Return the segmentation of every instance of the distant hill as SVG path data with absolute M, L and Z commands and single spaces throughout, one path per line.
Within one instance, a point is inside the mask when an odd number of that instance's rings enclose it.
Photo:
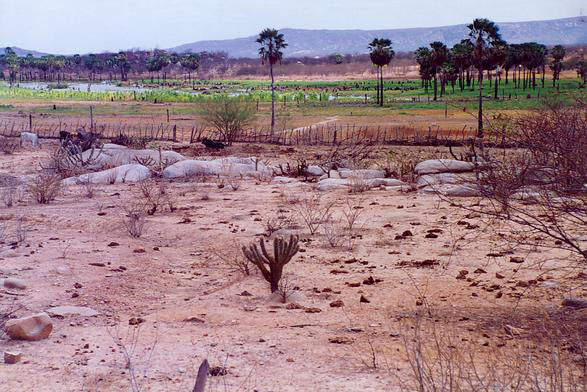
M 30 53 L 31 54 L 35 57 L 40 57 L 46 55 L 47 55 L 47 53 L 39 52 L 37 51 L 24 49 L 16 47 L 11 47 L 18 56 L 26 56 Z M 0 55 L 4 54 L 5 52 L 5 47 L 0 47 Z
M 368 44 L 374 37 L 382 37 L 392 39 L 394 51 L 412 51 L 433 41 L 441 41 L 451 46 L 468 36 L 468 30 L 466 24 L 441 27 L 377 30 L 318 30 L 282 29 L 288 44 L 285 54 L 292 57 L 313 56 L 322 56 L 334 53 L 352 54 L 366 53 Z M 497 23 L 504 39 L 510 43 L 517 43 L 533 41 L 548 45 L 562 44 L 566 45 L 587 44 L 587 18 L 581 17 L 541 21 Z M 168 50 L 180 53 L 184 52 L 221 51 L 227 52 L 231 57 L 257 57 L 258 45 L 255 41 L 256 36 L 249 37 L 224 40 L 201 41 L 178 46 Z

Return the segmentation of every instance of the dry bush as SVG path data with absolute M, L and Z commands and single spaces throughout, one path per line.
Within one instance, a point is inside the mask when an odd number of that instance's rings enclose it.
M 130 204 L 122 206 L 125 216 L 123 220 L 124 225 L 130 235 L 134 238 L 140 238 L 142 235 L 146 225 L 146 217 L 147 215 L 145 206 L 143 204 L 131 202 Z
M 150 157 L 135 157 L 134 160 L 137 163 L 147 167 L 154 176 L 159 178 L 163 176 L 163 171 L 168 167 L 178 162 L 174 159 L 162 159 L 162 150 L 160 146 L 158 149 L 159 159 L 157 160 Z
M 308 228 L 312 236 L 317 231 L 321 225 L 329 220 L 332 214 L 332 209 L 335 203 L 330 201 L 323 201 L 320 193 L 315 192 L 301 198 L 299 203 L 295 204 L 293 207 L 295 211 L 300 217 L 303 222 Z
M 84 196 L 89 199 L 92 199 L 95 195 L 97 185 L 91 182 L 92 181 L 88 178 L 82 180 L 80 180 L 79 183 L 83 187 L 84 191 Z
M 17 151 L 20 145 L 19 144 L 19 140 L 16 138 L 12 138 L 4 137 L 0 136 L 0 151 L 8 155 L 8 154 L 12 154 Z
M 270 237 L 276 232 L 283 229 L 291 228 L 295 226 L 294 221 L 289 211 L 282 208 L 280 208 L 272 214 L 265 217 L 264 222 L 264 227 L 266 235 Z
M 367 180 L 359 176 L 351 176 L 349 179 L 349 192 L 352 193 L 362 193 L 367 191 L 371 188 Z
M 148 180 L 141 181 L 137 183 L 138 190 L 138 194 L 136 198 L 145 208 L 148 215 L 154 215 L 157 211 L 164 212 L 166 209 L 172 212 L 176 210 L 175 201 L 173 196 L 168 189 L 165 188 L 164 184 L 155 180 L 146 179 Z
M 477 182 L 482 194 L 483 204 L 476 206 L 465 206 L 460 202 L 450 200 L 454 204 L 480 214 L 483 218 L 488 218 L 493 225 L 498 224 L 501 231 L 500 237 L 518 247 L 550 249 L 563 249 L 571 252 L 577 257 L 567 260 L 583 269 L 587 263 L 587 247 L 581 236 L 587 226 L 587 174 L 587 107 L 580 103 L 571 107 L 549 107 L 517 119 L 514 124 L 509 141 L 524 147 L 517 151 L 485 156 Z M 545 242 L 544 237 L 551 239 Z
M 59 175 L 40 174 L 31 180 L 31 181 L 28 185 L 28 191 L 39 204 L 47 204 L 55 199 L 62 191 L 64 186 Z
M 350 197 L 347 197 L 344 202 L 342 206 L 342 214 L 344 218 L 346 225 L 346 229 L 351 232 L 356 228 L 358 218 L 360 217 L 364 210 L 363 203 L 364 205 L 365 200 L 361 198 L 359 199 L 354 199 Z
M 97 149 L 93 147 L 84 152 L 81 147 L 74 144 L 67 147 L 59 147 L 52 151 L 48 161 L 45 165 L 41 165 L 42 169 L 46 170 L 61 176 L 63 178 L 81 175 L 88 172 L 91 167 L 100 163 L 100 158 L 102 153 L 102 149 Z
M 247 276 L 251 275 L 252 271 L 252 265 L 250 261 L 243 255 L 242 250 L 242 244 L 238 241 L 234 241 L 236 242 L 232 242 L 230 246 L 221 248 L 213 248 L 211 252 L 223 262 L 231 271 L 235 271 Z
M 377 169 L 384 171 L 386 177 L 398 179 L 408 183 L 412 183 L 416 181 L 416 175 L 414 170 L 417 164 L 423 161 L 431 159 L 439 159 L 447 157 L 446 154 L 430 149 L 417 149 L 413 148 L 408 150 L 404 149 L 390 150 L 386 152 L 382 158 L 378 158 L 376 162 Z
M 324 236 L 329 246 L 333 248 L 338 248 L 344 243 L 346 238 L 348 234 L 344 229 L 340 220 L 333 220 L 331 219 L 323 224 L 322 228 Z
M 111 143 L 128 147 L 134 149 L 145 149 L 147 145 L 150 140 L 149 138 L 132 136 L 127 135 L 123 134 L 119 134 L 119 135 L 111 139 L 110 142 Z
M 320 167 L 325 173 L 329 174 L 331 170 L 335 170 L 340 168 L 359 169 L 367 168 L 374 154 L 374 145 L 367 139 L 352 140 L 350 139 L 338 143 L 326 148 L 324 152 L 316 156 L 316 165 Z
M 294 162 L 287 162 L 284 164 L 278 164 L 274 170 L 274 174 L 278 176 L 293 177 L 307 177 L 308 175 L 307 170 L 309 165 L 306 159 L 302 157 L 298 157 Z
M 15 187 L 11 186 L 9 187 L 2 188 L 1 194 L 1 198 L 3 203 L 6 207 L 12 207 L 14 204 L 22 202 L 24 199 L 24 193 L 20 187 Z
M 565 332 L 558 326 L 556 320 L 544 319 L 541 336 L 534 336 L 537 342 L 528 341 L 514 337 L 516 344 L 499 347 L 484 347 L 464 339 L 459 335 L 457 326 L 439 324 L 434 319 L 425 319 L 420 313 L 401 324 L 401 353 L 408 366 L 408 376 L 400 376 L 394 369 L 401 391 L 441 392 L 488 391 L 533 391 L 556 392 L 564 391 L 575 392 L 587 390 L 587 363 L 582 339 L 575 340 L 570 346 Z M 399 368 L 403 363 L 395 363 Z

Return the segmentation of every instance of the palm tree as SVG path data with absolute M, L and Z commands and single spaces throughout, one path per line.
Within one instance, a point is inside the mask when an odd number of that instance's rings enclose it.
M 370 57 L 373 64 L 377 66 L 378 72 L 378 104 L 382 107 L 384 102 L 383 93 L 384 89 L 383 82 L 383 67 L 389 64 L 393 58 L 395 54 L 391 47 L 391 40 L 382 38 L 375 38 L 369 45 L 370 53 Z
M 274 77 L 273 66 L 282 60 L 283 56 L 283 50 L 288 46 L 284 39 L 283 34 L 279 33 L 277 29 L 266 28 L 260 33 L 256 42 L 261 45 L 258 52 L 263 64 L 267 63 L 269 64 L 271 80 L 272 102 L 271 135 L 272 139 L 275 126 L 275 98 Z
M 439 73 L 441 66 L 447 61 L 448 57 L 448 50 L 445 44 L 439 41 L 435 41 L 430 44 L 431 49 L 432 47 L 431 56 L 431 63 L 432 71 L 434 79 L 434 96 L 433 100 L 436 101 L 437 99 L 437 77 Z
M 181 66 L 187 70 L 188 72 L 188 76 L 190 82 L 191 80 L 191 72 L 194 72 L 199 68 L 200 64 L 200 56 L 196 54 L 192 54 L 191 53 L 181 56 L 180 61 Z
M 468 74 L 469 74 L 468 70 L 471 65 L 471 60 L 474 49 L 472 43 L 468 40 L 463 40 L 459 43 L 454 45 L 450 52 L 450 56 L 454 65 L 458 69 L 459 85 L 462 92 L 465 86 L 464 79 L 464 74 L 466 69 Z
M 489 56 L 491 64 L 495 67 L 495 81 L 494 98 L 497 99 L 498 95 L 499 83 L 501 78 L 500 73 L 500 67 L 504 66 L 508 57 L 508 52 L 509 48 L 505 40 L 500 42 L 496 42 L 489 50 Z
M 483 111 L 482 107 L 483 103 L 483 64 L 484 50 L 493 45 L 493 43 L 501 41 L 498 27 L 495 23 L 484 18 L 480 19 L 475 19 L 472 24 L 467 26 L 470 31 L 469 36 L 474 42 L 475 48 L 474 55 L 474 59 L 477 63 L 480 84 L 479 89 L 478 129 L 476 138 L 483 139 Z
M 566 49 L 561 45 L 555 45 L 552 50 L 551 53 L 553 60 L 552 64 L 550 66 L 553 71 L 553 87 L 555 87 L 556 80 L 559 80 L 562 69 L 562 61 L 566 54 Z
M 431 78 L 431 54 L 430 50 L 426 47 L 421 47 L 415 51 L 416 56 L 416 60 L 420 67 L 419 71 L 422 82 L 422 85 L 425 89 L 426 95 L 428 92 L 429 81 Z

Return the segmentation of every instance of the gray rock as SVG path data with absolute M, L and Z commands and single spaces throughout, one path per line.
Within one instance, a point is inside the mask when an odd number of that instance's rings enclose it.
M 340 189 L 348 189 L 349 185 L 349 180 L 347 179 L 324 179 L 319 182 L 317 188 L 318 191 L 328 191 Z
M 314 165 L 309 165 L 306 171 L 306 173 L 309 175 L 318 177 L 323 175 L 326 174 L 325 170 L 318 166 Z
M 89 182 L 95 184 L 129 183 L 142 181 L 150 178 L 151 174 L 150 170 L 145 166 L 138 164 L 127 164 L 110 169 L 94 173 L 89 173 L 75 177 L 71 177 L 63 180 L 64 185 L 74 185 Z
M 455 184 L 444 184 L 439 186 L 427 186 L 420 189 L 419 192 L 426 193 L 438 193 L 446 196 L 457 197 L 477 197 L 482 195 L 478 188 L 475 184 L 463 184 L 459 185 Z
M 247 158 L 230 157 L 211 161 L 195 160 L 184 160 L 176 163 L 166 168 L 163 173 L 164 178 L 176 178 L 198 176 L 214 176 L 237 177 L 256 177 L 264 175 L 268 176 L 272 176 L 272 171 L 262 163 L 255 164 L 254 158 Z
M 353 170 L 343 169 L 339 169 L 340 177 L 344 179 L 352 178 L 373 179 L 381 178 L 385 178 L 385 172 L 380 170 L 369 169 Z
M 17 278 L 8 278 L 3 281 L 3 286 L 10 289 L 22 289 L 20 290 L 26 289 L 27 285 L 26 285 L 25 281 Z
M 47 309 L 47 313 L 54 316 L 62 316 L 62 317 L 70 315 L 77 315 L 85 317 L 93 317 L 98 315 L 100 313 L 89 307 L 69 306 L 58 306 L 56 307 L 52 307 Z
M 469 173 L 465 172 L 463 173 L 447 173 L 427 174 L 419 176 L 417 180 L 417 184 L 419 188 L 427 186 L 436 186 L 444 184 L 459 184 L 475 182 L 476 178 L 474 173 Z
M 17 319 L 9 320 L 5 323 L 5 332 L 11 339 L 18 340 L 36 341 L 48 338 L 52 331 L 53 327 L 52 321 L 47 313 L 39 313 L 30 316 Z
M 433 160 L 429 160 L 421 162 L 415 167 L 415 172 L 420 175 L 426 174 L 441 173 L 449 173 L 462 172 L 473 171 L 475 168 L 475 164 L 471 162 L 460 161 L 447 159 L 437 159 Z

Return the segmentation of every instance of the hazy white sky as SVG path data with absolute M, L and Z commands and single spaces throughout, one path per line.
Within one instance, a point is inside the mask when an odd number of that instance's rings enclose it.
M 46 52 L 69 54 L 136 48 L 166 48 L 201 40 L 224 39 L 255 35 L 264 27 L 320 29 L 384 29 L 434 26 L 467 23 L 477 17 L 485 17 L 498 22 L 552 19 L 583 15 L 587 8 L 586 0 L 308 0 L 72 0 L 0 0 L 0 47 L 13 46 Z

